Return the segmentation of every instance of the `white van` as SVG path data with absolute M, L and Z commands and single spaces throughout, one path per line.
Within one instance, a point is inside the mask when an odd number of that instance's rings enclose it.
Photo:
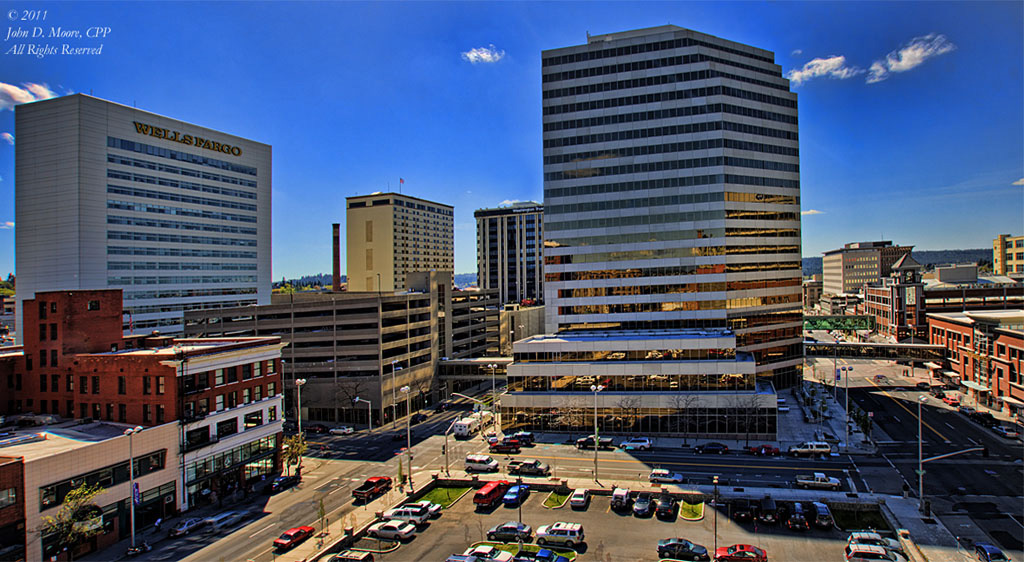
M 236 523 L 241 520 L 242 513 L 237 511 L 227 511 L 213 516 L 206 519 L 206 523 L 212 531 L 217 531 L 235 524 Z
M 832 450 L 831 445 L 826 442 L 815 442 L 806 442 L 789 447 L 789 454 L 796 456 L 805 455 L 807 456 L 831 454 Z
M 498 471 L 499 466 L 497 462 L 487 455 L 468 455 L 465 459 L 465 472 L 494 472 Z

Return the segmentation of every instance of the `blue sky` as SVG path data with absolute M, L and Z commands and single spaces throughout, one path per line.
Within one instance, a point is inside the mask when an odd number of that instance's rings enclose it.
M 49 95 L 82 92 L 273 145 L 273 278 L 330 271 L 330 224 L 344 221 L 344 197 L 397 188 L 401 176 L 407 194 L 455 205 L 456 272 L 475 272 L 475 210 L 510 200 L 542 200 L 540 50 L 585 43 L 586 33 L 601 34 L 670 23 L 771 50 L 799 93 L 804 256 L 816 256 L 845 242 L 883 238 L 925 249 L 990 247 L 995 234 L 1024 232 L 1024 4 L 1018 2 L 776 3 L 427 3 L 8 3 L 0 13 L 9 18 L 18 9 L 47 10 L 44 25 L 84 30 L 93 26 L 110 27 L 110 36 L 75 43 L 103 47 L 100 55 L 34 57 L 3 54 L 0 77 L 0 276 L 14 270 L 14 148 L 13 104 Z M 19 40 L 6 40 L 4 51 Z

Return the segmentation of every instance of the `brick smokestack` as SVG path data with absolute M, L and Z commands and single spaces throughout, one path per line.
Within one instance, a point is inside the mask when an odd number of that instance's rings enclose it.
M 340 283 L 340 223 L 333 223 L 332 227 L 333 231 L 333 255 L 332 292 L 341 292 Z

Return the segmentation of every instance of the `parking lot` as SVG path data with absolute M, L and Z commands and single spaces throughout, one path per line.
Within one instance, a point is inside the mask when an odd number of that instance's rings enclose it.
M 610 510 L 610 496 L 593 496 L 587 510 L 573 510 L 567 505 L 558 509 L 543 508 L 546 492 L 533 492 L 522 505 L 522 520 L 536 531 L 538 527 L 560 521 L 581 523 L 585 529 L 586 544 L 578 550 L 583 561 L 643 560 L 658 561 L 656 544 L 659 539 L 681 537 L 714 550 L 715 511 L 707 507 L 703 521 L 692 522 L 681 519 L 666 521 L 654 517 L 636 518 L 628 512 L 621 514 Z M 518 508 L 501 506 L 481 512 L 475 511 L 472 491 L 419 531 L 417 536 L 394 552 L 378 556 L 378 560 L 408 560 L 441 561 L 451 554 L 462 552 L 474 542 L 486 540 L 486 531 L 497 524 L 518 519 Z M 754 544 L 766 550 L 773 561 L 814 562 L 843 561 L 846 534 L 837 530 L 825 531 L 790 532 L 781 525 L 740 525 L 728 519 L 724 505 L 717 522 L 719 547 L 739 543 Z

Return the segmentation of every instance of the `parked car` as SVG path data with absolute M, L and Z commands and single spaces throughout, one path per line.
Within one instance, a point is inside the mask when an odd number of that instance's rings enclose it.
M 959 407 L 961 399 L 958 395 L 947 395 L 942 398 L 943 402 L 952 407 Z
M 518 454 L 521 449 L 519 442 L 515 440 L 505 440 L 489 444 L 489 451 L 492 453 Z
M 354 428 L 347 426 L 341 426 L 343 427 L 333 428 L 328 431 L 332 435 L 349 435 L 354 433 Z
M 871 545 L 881 547 L 888 551 L 901 555 L 904 559 L 908 558 L 898 540 L 884 537 L 877 533 L 873 532 L 854 532 L 849 535 L 847 543 L 851 544 Z
M 811 519 L 815 527 L 822 529 L 831 529 L 834 525 L 834 519 L 827 505 L 821 502 L 813 502 L 811 505 L 813 512 Z
M 369 501 L 373 498 L 385 492 L 391 488 L 392 484 L 391 478 L 386 476 L 369 477 L 363 484 L 353 490 L 353 497 L 358 500 L 362 500 L 364 503 Z
M 370 526 L 367 531 L 368 536 L 386 539 L 401 540 L 405 540 L 413 537 L 416 533 L 416 526 L 409 522 L 397 520 L 379 521 Z
M 466 455 L 464 468 L 467 473 L 472 472 L 497 472 L 500 465 L 489 456 L 485 455 Z
M 508 522 L 494 526 L 487 533 L 487 537 L 490 541 L 513 542 L 519 541 L 528 542 L 532 534 L 532 528 L 528 525 L 522 522 L 516 521 L 508 521 Z
M 718 562 L 767 562 L 768 556 L 766 551 L 753 545 L 737 544 L 735 545 L 719 547 L 715 554 L 715 560 Z
M 515 506 L 526 500 L 529 494 L 529 485 L 515 485 L 510 487 L 503 497 L 503 504 L 509 506 Z
M 551 525 L 546 525 L 538 528 L 536 535 L 536 541 L 538 545 L 555 544 L 559 544 L 571 548 L 584 542 L 585 538 L 583 526 L 579 523 L 557 522 Z
M 464 555 L 474 557 L 480 561 L 495 562 L 512 562 L 514 555 L 510 552 L 502 550 L 490 545 L 480 545 L 472 547 L 463 552 Z
M 296 485 L 300 482 L 300 476 L 292 474 L 294 475 L 283 476 L 279 476 L 274 479 L 269 487 L 269 491 L 271 494 L 279 492 Z
M 1011 562 L 1011 559 L 1007 556 L 997 547 L 989 543 L 975 543 L 975 553 L 979 561 L 984 562 Z
M 387 510 L 383 512 L 383 519 L 397 521 L 403 521 L 418 525 L 425 524 L 430 517 L 429 511 L 421 509 L 405 506 L 396 508 Z
M 748 522 L 753 520 L 757 511 L 756 504 L 746 499 L 737 499 L 732 502 L 732 517 L 738 522 Z
M 333 556 L 330 560 L 332 562 L 374 562 L 374 558 L 373 553 L 364 551 L 344 550 Z
M 273 541 L 273 546 L 280 550 L 284 550 L 292 548 L 303 542 L 315 533 L 314 528 L 309 526 L 303 526 L 290 529 Z
M 630 507 L 630 491 L 625 488 L 615 488 L 613 491 L 610 503 L 611 510 L 621 511 Z
M 645 517 L 651 515 L 653 511 L 651 494 L 644 492 L 638 494 L 633 504 L 633 514 L 636 516 Z
M 793 502 L 792 511 L 787 514 L 786 523 L 787 528 L 791 530 L 804 531 L 809 530 L 810 526 L 807 520 L 804 508 L 802 502 Z
M 1009 426 L 1004 426 L 998 425 L 991 428 L 994 432 L 1003 437 L 1008 438 L 1015 439 L 1019 437 L 1019 433 L 1016 428 Z
M 529 562 L 569 562 L 569 558 L 546 548 L 542 548 L 529 559 Z M 523 559 L 516 558 L 516 562 Z
M 983 426 L 990 428 L 995 426 L 999 423 L 990 412 L 986 412 L 977 411 L 969 415 L 970 419 Z
M 847 562 L 897 562 L 897 556 L 884 548 L 879 546 L 864 544 L 848 544 L 845 548 L 845 555 Z
M 316 434 L 326 434 L 330 431 L 325 425 L 321 424 L 310 424 L 304 427 L 306 432 Z
M 653 443 L 650 438 L 642 437 L 636 437 L 627 439 L 620 443 L 620 448 L 627 450 L 649 450 L 653 447 Z
M 172 537 L 183 536 L 187 535 L 207 525 L 207 521 L 205 519 L 192 517 L 181 521 L 169 530 L 168 535 Z
M 674 520 L 678 512 L 678 504 L 673 496 L 667 494 L 663 494 L 655 501 L 655 513 L 658 518 L 665 519 Z
M 669 471 L 665 469 L 653 469 L 649 476 L 649 481 L 653 483 L 682 483 L 685 479 L 682 474 Z
M 694 452 L 700 454 L 723 454 L 727 453 L 729 449 L 727 445 L 717 442 L 708 442 L 710 443 L 701 444 L 694 447 Z
M 945 398 L 945 394 L 941 387 L 932 387 L 930 390 L 931 395 L 936 398 L 941 400 Z
M 590 499 L 589 491 L 583 488 L 574 490 L 569 500 L 570 507 L 576 509 L 584 509 L 589 505 Z
M 748 453 L 758 456 L 777 456 L 780 452 L 779 448 L 768 444 L 764 444 L 754 447 L 748 447 Z
M 767 496 L 760 500 L 757 517 L 759 521 L 765 524 L 775 524 L 778 520 L 778 507 L 776 501 L 769 496 Z
M 424 500 L 407 504 L 406 505 L 407 507 L 426 510 L 431 518 L 436 518 L 441 515 L 442 505 Z
M 706 547 L 701 545 L 696 544 L 682 538 L 670 538 L 658 540 L 658 557 L 663 559 L 668 558 L 678 560 L 694 561 L 705 562 L 710 561 L 710 556 Z
M 969 416 L 974 413 L 976 412 L 975 408 L 969 406 L 963 405 L 962 405 L 958 407 L 958 411 L 963 414 Z

